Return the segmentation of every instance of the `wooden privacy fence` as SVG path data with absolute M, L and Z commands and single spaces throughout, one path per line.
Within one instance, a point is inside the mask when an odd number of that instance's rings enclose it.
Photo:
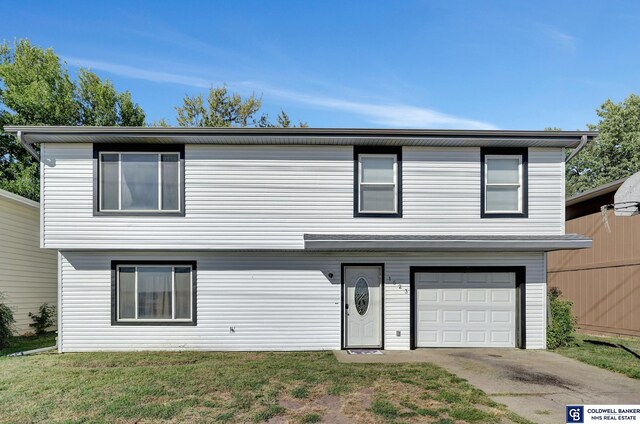
M 593 239 L 593 248 L 581 250 L 549 252 L 548 257 L 548 287 L 557 287 L 563 292 L 563 298 L 574 301 L 574 310 L 581 328 L 589 331 L 625 335 L 640 336 L 640 216 L 626 217 L 616 217 L 612 211 L 608 215 L 610 233 L 606 228 L 600 212 L 594 212 L 571 219 L 566 222 L 566 233 L 576 233 L 586 235 Z

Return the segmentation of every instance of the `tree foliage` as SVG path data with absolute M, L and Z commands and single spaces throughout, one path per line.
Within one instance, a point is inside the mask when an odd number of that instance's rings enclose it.
M 145 115 L 140 106 L 132 102 L 130 91 L 118 92 L 111 81 L 107 80 L 103 81 L 95 74 L 85 69 L 80 69 L 77 86 L 77 102 L 79 106 L 79 125 L 98 126 L 144 126 Z
M 5 42 L 0 45 L 0 128 L 9 125 L 115 125 L 138 126 L 144 125 L 145 115 L 141 107 L 132 101 L 129 91 L 118 92 L 109 80 L 102 80 L 90 70 L 80 70 L 77 81 L 72 79 L 65 64 L 59 58 L 52 49 L 44 49 L 31 44 L 28 40 L 22 39 L 11 43 Z M 39 165 L 19 144 L 14 137 L 0 131 L 0 188 L 10 191 L 34 200 L 39 199 Z
M 590 125 L 589 129 L 600 131 L 598 137 L 587 145 L 571 162 L 567 164 L 566 175 L 567 180 L 566 189 L 569 196 L 627 176 L 640 171 L 640 96 L 631 93 L 624 101 L 617 103 L 607 99 L 596 112 L 600 119 L 597 125 Z
M 282 110 L 278 116 L 276 123 L 270 122 L 267 114 L 259 114 L 262 104 L 262 99 L 253 94 L 245 99 L 239 93 L 230 93 L 225 84 L 219 87 L 211 87 L 206 98 L 203 93 L 193 96 L 186 95 L 181 106 L 176 107 L 178 125 L 189 127 L 246 127 L 250 126 L 257 127 L 291 127 L 291 121 L 288 115 Z M 306 123 L 300 122 L 298 127 L 307 127 Z

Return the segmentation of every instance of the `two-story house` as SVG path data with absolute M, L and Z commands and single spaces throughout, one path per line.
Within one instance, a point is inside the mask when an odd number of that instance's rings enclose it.
M 590 238 L 564 232 L 564 151 L 596 135 L 589 132 L 326 129 L 42 127 L 5 127 L 35 156 L 40 145 L 42 246 L 59 251 L 59 351 L 168 349 L 231 350 L 307 350 L 357 348 L 408 349 L 418 347 L 495 347 L 546 348 L 546 251 L 590 247 Z

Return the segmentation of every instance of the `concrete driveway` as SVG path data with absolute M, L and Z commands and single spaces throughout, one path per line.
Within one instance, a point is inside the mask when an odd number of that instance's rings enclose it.
M 338 360 L 349 362 L 430 362 L 440 366 L 459 376 L 468 380 L 471 384 L 484 391 L 493 399 L 508 406 L 511 410 L 537 423 L 558 423 L 565 422 L 565 405 L 570 404 L 640 404 L 640 381 L 612 372 L 588 365 L 552 352 L 546 351 L 506 349 L 418 349 L 413 351 L 384 351 L 384 355 L 349 355 L 344 351 L 336 352 Z

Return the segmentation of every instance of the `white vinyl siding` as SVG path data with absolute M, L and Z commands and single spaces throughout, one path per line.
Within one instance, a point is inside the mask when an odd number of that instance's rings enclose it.
M 480 148 L 403 147 L 403 217 L 360 219 L 353 217 L 354 191 L 353 147 L 346 146 L 210 145 L 185 145 L 185 216 L 93 216 L 93 149 L 91 144 L 43 144 L 42 155 L 43 159 L 44 247 L 71 249 L 303 249 L 303 233 L 426 235 L 430 234 L 475 235 L 514 234 L 549 235 L 563 234 L 563 190 L 564 156 L 561 148 L 530 148 L 528 156 L 529 216 L 525 219 L 496 218 L 489 220 L 481 219 Z
M 55 250 L 40 249 L 40 219 L 39 206 L 36 202 L 14 200 L 10 194 L 6 196 L 3 191 L 0 195 L 0 292 L 6 296 L 6 302 L 13 311 L 16 320 L 15 329 L 19 335 L 34 330 L 28 325 L 33 322 L 28 316 L 29 312 L 38 313 L 38 308 L 44 303 L 57 305 L 57 254 Z
M 285 254 L 188 252 L 76 252 L 62 252 L 61 279 L 61 295 L 63 299 L 61 351 L 130 350 L 148 349 L 153 350 L 324 350 L 339 349 L 341 345 L 341 263 L 384 263 L 384 349 L 409 349 L 410 337 L 409 287 L 411 266 L 526 266 L 526 342 L 528 350 L 546 347 L 545 333 L 546 277 L 543 254 L 503 252 L 489 253 L 373 254 L 349 255 L 289 253 Z M 197 260 L 198 275 L 197 326 L 187 327 L 153 326 L 125 326 L 111 325 L 111 260 Z

